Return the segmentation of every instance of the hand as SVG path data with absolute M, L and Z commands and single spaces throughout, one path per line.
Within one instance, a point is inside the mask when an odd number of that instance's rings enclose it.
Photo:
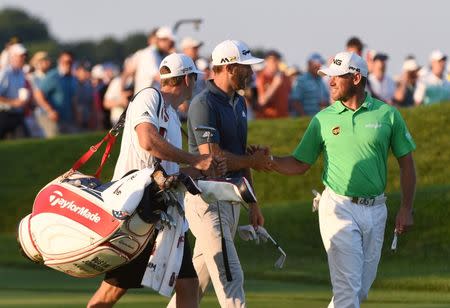
M 226 157 L 222 156 L 214 156 L 214 162 L 213 160 L 214 166 L 214 168 L 216 176 L 224 176 L 227 172 L 228 171 L 227 166 L 227 162 Z
M 270 149 L 268 147 L 260 145 L 248 145 L 246 151 L 247 154 L 251 155 L 255 153 L 256 151 L 260 150 L 264 150 L 268 156 L 270 153 Z
M 405 233 L 413 224 L 413 218 L 412 209 L 401 206 L 397 214 L 396 219 L 396 225 L 395 223 L 396 232 L 399 234 Z
M 58 121 L 59 117 L 58 113 L 54 110 L 52 109 L 51 111 L 47 112 L 48 117 L 51 121 L 56 122 Z
M 264 224 L 264 218 L 257 203 L 251 203 L 253 204 L 249 204 L 249 221 L 251 225 L 255 228 L 255 231 L 258 227 L 259 226 L 263 226 Z
M 273 79 L 271 85 L 276 88 L 277 88 L 281 85 L 283 81 L 282 75 L 280 72 L 276 74 Z
M 266 148 L 261 148 L 257 150 L 251 155 L 252 159 L 252 164 L 251 168 L 258 171 L 271 171 L 272 156 L 268 154 L 270 153 L 268 149 Z
M 213 156 L 209 154 L 201 154 L 203 155 L 198 155 L 194 157 L 193 161 L 191 164 L 191 166 L 197 169 L 202 171 L 206 171 L 213 167 Z

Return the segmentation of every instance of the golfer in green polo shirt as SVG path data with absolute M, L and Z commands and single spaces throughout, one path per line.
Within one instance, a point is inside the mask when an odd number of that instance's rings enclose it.
M 412 210 L 416 181 L 414 162 L 411 152 L 415 149 L 415 145 L 403 119 L 398 110 L 370 96 L 365 91 L 368 70 L 366 62 L 359 56 L 353 53 L 343 52 L 335 56 L 330 66 L 319 71 L 320 74 L 329 76 L 330 93 L 335 103 L 318 113 L 311 121 L 302 139 L 291 156 L 273 158 L 272 169 L 280 173 L 291 175 L 305 173 L 323 152 L 324 166 L 322 177 L 325 188 L 319 203 L 319 216 L 320 230 L 324 246 L 327 252 L 330 274 L 333 290 L 333 297 L 328 307 L 360 307 L 360 303 L 365 299 L 375 278 L 381 253 L 387 214 L 384 190 L 386 186 L 387 158 L 390 148 L 398 161 L 400 168 L 402 202 L 396 218 L 396 231 L 400 234 L 413 224 Z

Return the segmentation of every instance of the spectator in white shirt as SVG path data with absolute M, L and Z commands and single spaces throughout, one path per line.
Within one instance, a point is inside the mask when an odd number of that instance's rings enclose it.
M 388 59 L 388 55 L 381 53 L 377 53 L 373 59 L 372 70 L 368 78 L 368 89 L 371 93 L 373 97 L 377 98 L 391 105 L 393 104 L 393 99 L 396 87 L 394 80 L 386 74 L 386 63 Z

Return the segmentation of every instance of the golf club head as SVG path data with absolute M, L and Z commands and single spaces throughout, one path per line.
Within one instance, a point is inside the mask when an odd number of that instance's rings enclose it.
M 274 265 L 275 268 L 282 269 L 285 261 L 286 259 L 286 255 L 284 254 L 282 254 L 277 260 Z
M 392 252 L 396 252 L 397 249 L 398 235 L 396 230 L 394 230 L 394 235 L 393 240 L 391 246 L 391 250 Z

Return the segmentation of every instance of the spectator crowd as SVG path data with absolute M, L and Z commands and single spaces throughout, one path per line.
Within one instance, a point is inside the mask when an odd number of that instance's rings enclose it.
M 159 64 L 165 56 L 178 50 L 192 58 L 199 70 L 205 73 L 197 80 L 194 96 L 204 89 L 206 80 L 213 77 L 210 60 L 199 55 L 204 42 L 190 37 L 182 39 L 177 50 L 175 35 L 170 27 L 159 27 L 150 32 L 147 39 L 147 47 L 137 51 L 126 59 L 121 67 L 110 63 L 93 65 L 86 61 L 78 61 L 77 56 L 67 50 L 61 52 L 54 63 L 46 51 L 39 51 L 30 56 L 23 42 L 13 37 L 6 45 L 0 56 L 0 139 L 23 137 L 50 138 L 62 134 L 108 129 L 115 124 L 133 96 L 142 89 L 150 86 L 159 88 Z M 318 74 L 319 69 L 330 61 L 315 51 L 308 56 L 304 71 L 286 64 L 280 51 L 270 50 L 265 53 L 265 62 L 261 65 L 255 65 L 252 87 L 240 91 L 247 101 L 248 119 L 255 119 L 312 116 L 331 103 L 327 79 Z M 450 76 L 446 67 L 447 55 L 439 50 L 432 51 L 429 57 L 429 63 L 419 64 L 413 55 L 406 56 L 400 74 L 394 77 L 387 74 L 389 55 L 372 49 L 365 51 L 365 46 L 359 38 L 353 37 L 347 41 L 346 49 L 365 58 L 368 64 L 369 74 L 366 90 L 374 97 L 397 107 L 410 107 L 450 101 Z M 178 111 L 181 120 L 185 121 L 190 101 L 181 104 Z

